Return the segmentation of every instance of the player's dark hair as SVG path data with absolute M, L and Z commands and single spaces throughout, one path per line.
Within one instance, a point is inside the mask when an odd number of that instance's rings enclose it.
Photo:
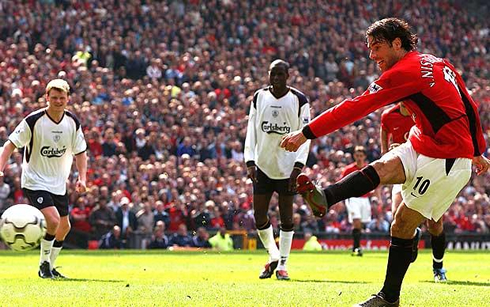
M 364 146 L 362 146 L 358 145 L 360 146 L 355 146 L 354 153 L 359 152 L 364 153 L 362 154 L 367 155 L 367 152 Z
M 270 71 L 273 67 L 278 66 L 282 66 L 288 71 L 290 67 L 289 63 L 285 61 L 280 59 L 276 59 L 270 64 L 269 69 Z
M 418 39 L 417 35 L 412 33 L 410 27 L 406 21 L 396 18 L 384 18 L 386 19 L 379 20 L 375 22 L 367 29 L 366 34 L 366 41 L 368 36 L 372 36 L 375 41 L 385 41 L 391 44 L 396 38 L 400 38 L 402 43 L 402 47 L 407 51 L 415 50 L 417 45 Z

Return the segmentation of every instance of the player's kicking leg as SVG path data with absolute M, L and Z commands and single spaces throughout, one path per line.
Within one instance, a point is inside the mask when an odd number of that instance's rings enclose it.
M 267 251 L 269 255 L 269 260 L 265 265 L 263 270 L 259 276 L 260 279 L 270 278 L 273 274 L 278 265 L 280 257 L 280 254 L 278 249 L 274 238 L 273 229 L 268 218 L 268 209 L 270 200 L 272 196 L 272 193 L 268 193 L 266 194 L 254 194 L 253 198 L 254 208 L 254 214 L 258 235 L 262 243 Z
M 446 245 L 446 238 L 445 233 L 443 227 L 443 218 L 441 217 L 436 223 L 432 220 L 427 221 L 428 230 L 431 235 L 431 244 L 433 256 L 433 270 L 434 278 L 435 282 L 447 282 L 446 271 L 443 267 L 443 259 L 445 251 Z
M 281 226 L 279 242 L 280 261 L 276 272 L 276 276 L 278 280 L 290 280 L 286 265 L 289 257 L 294 233 L 293 228 L 294 227 L 292 218 L 293 212 L 293 203 L 294 195 L 283 195 L 287 193 L 279 193 L 279 208 L 281 220 Z

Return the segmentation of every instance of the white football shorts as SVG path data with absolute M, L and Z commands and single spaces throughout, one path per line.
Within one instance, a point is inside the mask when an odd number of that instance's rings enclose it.
M 350 198 L 345 200 L 345 204 L 347 209 L 348 215 L 348 219 L 349 223 L 353 223 L 353 219 L 360 219 L 362 223 L 367 223 L 371 221 L 371 206 L 370 201 L 368 197 L 359 197 L 357 198 Z
M 437 222 L 453 202 L 460 191 L 468 182 L 471 176 L 472 168 L 472 160 L 467 158 L 443 159 L 431 158 L 418 153 L 413 148 L 411 142 L 407 142 L 388 152 L 400 158 L 406 175 L 406 181 L 402 186 L 402 197 L 405 204 L 410 208 L 420 213 L 428 219 L 432 219 Z

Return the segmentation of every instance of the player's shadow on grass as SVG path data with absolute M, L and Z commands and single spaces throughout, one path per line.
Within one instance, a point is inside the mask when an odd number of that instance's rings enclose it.
M 100 279 L 82 278 L 66 278 L 64 279 L 54 279 L 54 281 L 59 282 L 93 282 L 112 283 L 121 283 L 125 281 L 123 280 L 118 280 L 104 279 Z
M 471 286 L 481 286 L 488 287 L 490 286 L 490 282 L 481 282 L 463 281 L 448 281 L 444 283 L 439 283 L 442 284 L 452 285 Z M 429 283 L 434 284 L 434 281 L 424 281 L 425 283 Z
M 297 279 L 293 279 L 292 282 L 296 282 L 313 283 L 336 283 L 355 284 L 367 284 L 370 282 L 358 281 L 350 281 L 332 280 L 325 280 L 309 279 L 305 279 L 301 280 Z

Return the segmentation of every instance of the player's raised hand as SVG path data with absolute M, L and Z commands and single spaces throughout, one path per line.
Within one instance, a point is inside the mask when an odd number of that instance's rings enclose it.
M 249 178 L 255 183 L 257 183 L 257 179 L 256 174 L 257 174 L 257 170 L 256 166 L 251 166 L 247 167 L 247 174 L 248 178 Z
M 280 147 L 285 149 L 286 151 L 295 152 L 296 152 L 301 145 L 307 141 L 307 139 L 304 135 L 301 130 L 299 130 L 290 133 L 284 136 L 283 136 L 282 140 L 280 144 Z
M 76 185 L 76 192 L 81 194 L 82 192 L 83 194 L 86 190 L 86 184 L 83 180 L 82 182 L 79 178 L 79 180 L 77 180 Z
M 488 171 L 490 167 L 490 160 L 483 156 L 477 156 L 472 159 L 472 163 L 476 168 L 477 175 L 480 175 Z

